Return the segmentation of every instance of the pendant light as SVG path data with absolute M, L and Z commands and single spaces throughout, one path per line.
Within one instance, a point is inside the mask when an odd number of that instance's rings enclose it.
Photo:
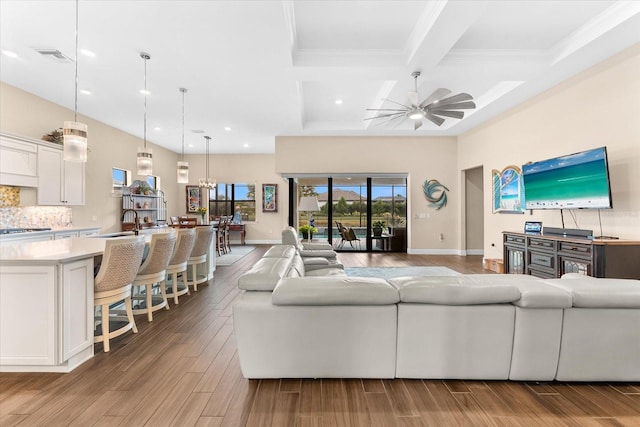
M 184 147 L 185 125 L 185 94 L 188 90 L 185 88 L 181 88 L 179 89 L 182 94 L 182 151 L 181 160 L 177 162 L 177 183 L 189 183 L 189 163 L 184 161 Z
M 200 178 L 199 183 L 199 187 L 207 189 L 216 189 L 216 183 L 215 179 L 211 179 L 209 175 L 209 150 L 210 136 L 203 136 L 206 140 L 206 177 Z
M 144 146 L 138 148 L 137 157 L 137 174 L 144 176 L 152 175 L 152 150 L 147 147 L 146 135 L 147 127 L 147 93 L 148 95 L 147 86 L 147 61 L 151 56 L 147 53 L 143 52 L 139 55 L 144 61 L 144 131 L 143 136 Z
M 75 47 L 75 92 L 74 121 L 65 121 L 63 125 L 63 142 L 64 146 L 63 153 L 63 157 L 65 161 L 80 162 L 87 162 L 87 125 L 77 121 L 78 99 L 78 14 L 78 0 L 76 0 Z

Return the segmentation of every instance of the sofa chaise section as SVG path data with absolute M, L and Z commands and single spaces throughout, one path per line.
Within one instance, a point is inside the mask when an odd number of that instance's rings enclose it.
M 282 279 L 272 293 L 264 292 L 245 292 L 233 308 L 234 324 L 242 373 L 247 378 L 394 378 L 396 363 L 397 315 L 398 291 L 383 279 L 333 276 L 307 278 L 303 277 Z

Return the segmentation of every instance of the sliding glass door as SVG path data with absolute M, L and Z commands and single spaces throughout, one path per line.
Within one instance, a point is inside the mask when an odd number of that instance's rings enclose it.
M 297 209 L 297 226 L 313 225 L 313 240 L 330 242 L 337 251 L 387 251 L 406 252 L 407 220 L 407 190 L 405 177 L 365 176 L 343 176 L 337 177 L 317 178 L 297 178 L 297 200 L 290 200 L 296 207 L 303 197 L 318 200 L 312 212 Z

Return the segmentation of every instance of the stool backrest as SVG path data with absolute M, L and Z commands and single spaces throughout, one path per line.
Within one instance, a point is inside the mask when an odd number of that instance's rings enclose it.
M 208 251 L 211 245 L 213 237 L 214 231 L 213 226 L 200 226 L 196 228 L 196 241 L 191 253 L 190 257 L 195 257 L 205 255 Z
M 94 288 L 96 292 L 102 292 L 120 288 L 130 284 L 136 276 L 140 267 L 145 247 L 144 238 L 140 236 L 127 237 L 107 240 L 105 246 L 102 263 L 94 281 Z
M 187 229 L 180 229 L 177 234 L 177 238 L 175 246 L 169 265 L 172 266 L 186 263 L 192 252 L 196 239 L 196 231 L 192 228 Z
M 160 233 L 152 235 L 149 251 L 147 257 L 141 266 L 138 272 L 139 275 L 156 274 L 166 269 L 173 252 L 176 241 L 176 232 L 168 232 L 166 233 Z

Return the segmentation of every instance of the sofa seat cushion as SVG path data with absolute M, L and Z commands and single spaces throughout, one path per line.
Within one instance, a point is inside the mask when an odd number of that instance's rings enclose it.
M 274 245 L 265 252 L 262 258 L 291 258 L 295 255 L 296 251 L 295 246 L 291 245 Z
M 286 278 L 281 280 L 274 289 L 271 302 L 275 305 L 383 305 L 394 304 L 399 301 L 398 290 L 383 279 L 373 278 L 338 276 L 322 277 Z
M 520 299 L 513 302 L 514 305 L 525 308 L 567 308 L 572 306 L 571 294 L 565 290 L 549 285 L 540 279 L 530 275 L 498 274 L 469 274 L 462 277 L 463 283 L 471 283 L 481 285 L 498 285 L 502 286 L 506 285 L 515 286 L 520 292 Z
M 329 265 L 329 262 L 330 263 L 328 259 L 324 257 L 305 257 L 303 261 L 305 265 L 309 266 L 312 265 Z
M 553 279 L 545 280 L 545 282 L 569 292 L 572 296 L 573 303 L 573 307 L 586 308 L 640 308 L 640 280 L 630 279 L 598 278 L 575 274 L 566 274 L 560 279 Z
M 298 251 L 303 258 L 306 257 L 324 257 L 330 259 L 335 259 L 337 255 L 336 251 L 323 249 L 313 250 L 299 249 Z
M 306 268 L 305 277 L 315 277 L 338 276 L 347 276 L 346 272 L 341 267 L 341 263 L 339 267 L 331 265 L 324 268 L 319 268 L 309 269 L 309 267 Z
M 483 283 L 477 283 L 463 276 L 411 276 L 391 279 L 390 283 L 399 289 L 401 302 L 446 305 L 472 305 L 485 304 L 508 303 L 514 302 L 520 299 L 520 292 L 517 287 L 510 285 L 498 285 Z
M 240 276 L 238 280 L 238 288 L 250 291 L 272 291 L 280 279 L 286 276 L 290 269 L 292 260 L 285 258 L 262 258 L 247 272 Z

